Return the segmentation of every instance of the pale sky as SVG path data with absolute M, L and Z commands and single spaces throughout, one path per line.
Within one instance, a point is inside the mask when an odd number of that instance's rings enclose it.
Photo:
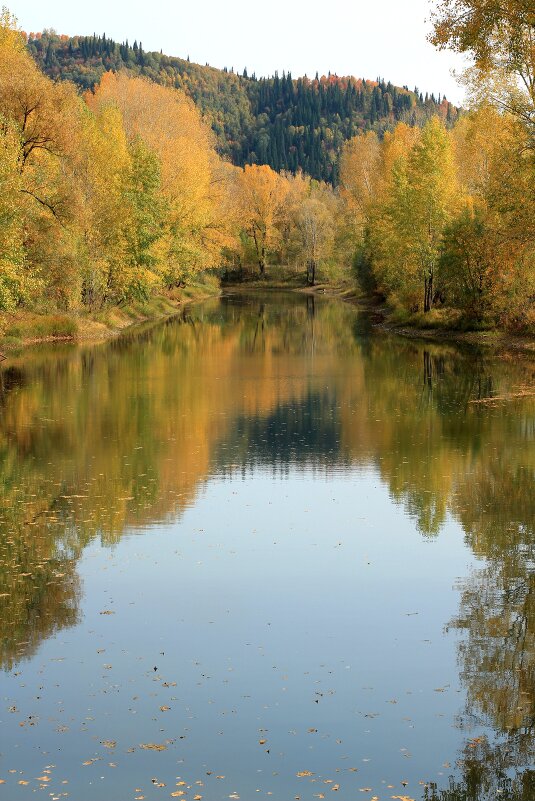
M 464 93 L 450 73 L 463 67 L 460 58 L 452 53 L 439 53 L 426 41 L 432 0 L 365 0 L 308 0 L 274 0 L 258 4 L 250 0 L 203 1 L 135 0 L 95 0 L 81 3 L 70 0 L 6 0 L 6 4 L 26 32 L 52 28 L 67 35 L 105 33 L 117 41 L 142 41 L 144 50 L 161 50 L 165 53 L 222 68 L 226 66 L 242 72 L 244 67 L 260 76 L 290 70 L 293 76 L 334 73 L 374 79 L 379 76 L 398 85 L 418 86 L 421 91 L 445 94 L 452 102 L 461 103 Z

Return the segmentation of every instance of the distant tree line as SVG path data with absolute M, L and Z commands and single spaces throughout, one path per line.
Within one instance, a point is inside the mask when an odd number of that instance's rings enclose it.
M 72 37 L 60 36 L 52 31 L 27 36 L 28 49 L 42 70 L 51 78 L 70 80 L 84 90 L 93 90 L 105 72 L 126 70 L 133 76 L 145 76 L 159 84 L 184 90 L 194 101 L 211 124 L 217 138 L 217 150 L 238 166 L 249 164 L 266 164 L 276 170 L 303 171 L 316 179 L 336 184 L 338 180 L 338 159 L 343 143 L 358 133 L 372 130 L 381 135 L 401 121 L 413 126 L 422 126 L 432 115 L 438 115 L 450 127 L 460 112 L 444 98 L 398 87 L 381 79 L 374 81 L 333 75 L 294 79 L 289 73 L 258 79 L 244 70 L 240 75 L 229 69 L 220 70 L 191 63 L 188 59 L 173 58 L 157 52 L 145 52 L 141 42 L 119 44 L 105 35 Z

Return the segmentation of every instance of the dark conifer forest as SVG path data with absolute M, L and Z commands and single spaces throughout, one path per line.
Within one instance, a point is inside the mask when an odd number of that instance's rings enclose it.
M 337 184 L 339 156 L 343 143 L 361 132 L 371 130 L 381 135 L 401 121 L 420 128 L 432 115 L 439 115 L 449 127 L 458 117 L 458 110 L 443 97 L 423 94 L 416 88 L 398 87 L 380 78 L 376 80 L 335 75 L 293 78 L 290 73 L 259 79 L 245 68 L 239 73 L 227 68 L 220 70 L 156 52 L 145 52 L 141 42 L 119 44 L 105 35 L 70 37 L 45 32 L 28 36 L 28 49 L 43 71 L 53 79 L 70 80 L 83 90 L 93 90 L 105 72 L 126 70 L 131 75 L 144 76 L 162 85 L 183 89 L 201 109 L 215 133 L 219 152 L 238 166 L 249 164 L 266 164 L 278 171 L 285 170 L 294 173 L 300 169 L 312 177 Z

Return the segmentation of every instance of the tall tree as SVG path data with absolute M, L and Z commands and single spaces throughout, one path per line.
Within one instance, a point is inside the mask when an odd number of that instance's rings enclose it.
M 241 175 L 240 182 L 240 202 L 244 229 L 253 243 L 260 275 L 264 278 L 266 267 L 266 262 L 268 251 L 276 246 L 279 240 L 279 229 L 284 207 L 284 202 L 288 189 L 286 180 L 267 166 L 246 165 Z
M 530 132 L 532 145 L 535 145 L 535 13 L 532 0 L 441 0 L 433 16 L 434 30 L 429 39 L 441 49 L 448 47 L 473 57 L 473 69 L 467 73 L 468 82 L 477 97 L 490 99 L 501 108 L 512 113 L 526 125 Z

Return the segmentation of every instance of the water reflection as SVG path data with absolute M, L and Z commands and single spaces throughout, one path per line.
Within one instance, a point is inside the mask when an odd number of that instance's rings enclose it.
M 504 398 L 534 381 L 534 365 L 520 360 L 492 359 L 482 353 L 389 338 L 370 331 L 369 320 L 349 306 L 308 296 L 267 294 L 231 296 L 186 308 L 178 318 L 125 335 L 107 346 L 37 350 L 9 363 L 0 374 L 0 606 L 1 664 L 7 671 L 34 654 L 41 641 L 77 621 L 81 592 L 75 564 L 86 547 L 94 538 L 111 545 L 127 531 L 180 516 L 211 476 L 254 471 L 343 471 L 355 465 L 374 469 L 388 487 L 393 500 L 410 513 L 423 537 L 437 537 L 449 515 L 461 523 L 470 549 L 483 564 L 461 582 L 459 615 L 449 625 L 459 631 L 459 667 L 469 702 L 458 718 L 460 728 L 475 720 L 493 728 L 496 740 L 467 738 L 459 762 L 462 778 L 452 779 L 449 789 L 426 788 L 426 797 L 434 801 L 503 798 L 526 801 L 533 798 L 535 695 L 535 446 L 535 402 L 533 396 L 481 403 L 481 399 Z

